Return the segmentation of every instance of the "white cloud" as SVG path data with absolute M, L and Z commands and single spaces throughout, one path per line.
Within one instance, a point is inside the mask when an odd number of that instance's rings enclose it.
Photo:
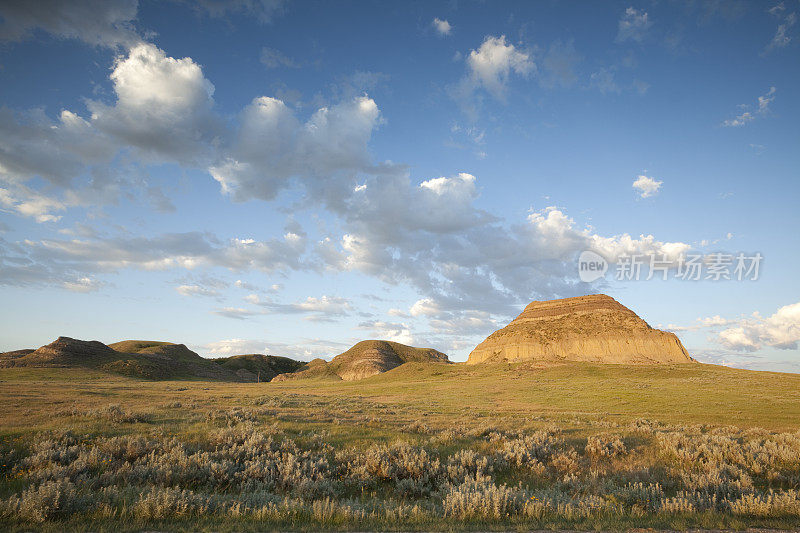
M 780 19 L 780 22 L 772 39 L 766 48 L 766 51 L 778 48 L 784 48 L 791 42 L 792 37 L 789 33 L 791 29 L 797 22 L 797 16 L 795 12 L 786 13 L 786 8 L 783 1 L 768 10 L 770 14 Z
M 722 317 L 719 315 L 715 315 L 715 316 L 698 319 L 698 321 L 702 326 L 707 327 L 716 327 L 728 325 L 731 321 Z
M 754 120 L 759 116 L 765 115 L 769 113 L 769 107 L 775 98 L 776 89 L 773 85 L 766 94 L 758 97 L 756 107 L 753 111 L 745 111 L 738 115 L 735 118 L 726 120 L 721 124 L 726 127 L 740 127 Z M 747 105 L 742 105 L 741 108 L 747 108 Z
M 219 291 L 199 285 L 194 285 L 181 285 L 175 288 L 178 293 L 184 296 L 198 296 L 215 297 L 219 295 Z
M 645 175 L 639 175 L 636 180 L 632 183 L 632 187 L 637 190 L 641 198 L 648 198 L 656 195 L 659 191 L 663 182 L 647 176 Z
M 764 95 L 758 97 L 758 101 L 757 112 L 761 114 L 767 113 L 769 110 L 769 106 L 775 98 L 775 94 L 776 90 L 775 87 L 770 87 L 769 91 Z
M 149 43 L 141 43 L 131 48 L 127 56 L 117 58 L 114 68 L 110 76 L 117 98 L 113 107 L 97 102 L 89 102 L 93 124 L 101 130 L 140 150 L 146 155 L 186 162 L 195 161 L 199 158 L 207 158 L 210 144 L 219 133 L 218 119 L 212 111 L 214 86 L 203 75 L 202 68 L 189 57 L 178 59 L 167 56 L 164 51 Z
M 476 179 L 474 175 L 462 172 L 455 176 L 451 177 L 442 177 L 430 179 L 422 182 L 419 186 L 423 191 L 423 196 L 427 197 L 431 193 L 438 198 L 446 197 L 451 201 L 457 204 L 462 204 L 471 201 L 477 195 L 476 186 Z
M 57 121 L 52 121 L 39 109 L 15 115 L 9 108 L 0 107 L 0 182 L 19 184 L 38 176 L 55 185 L 65 187 L 72 184 L 73 179 L 83 174 L 87 166 L 109 164 L 118 148 L 116 144 L 97 131 L 86 121 L 74 113 L 63 109 Z
M 235 355 L 258 353 L 266 353 L 266 341 L 249 340 L 234 338 L 209 343 L 198 347 L 203 352 L 218 357 L 229 357 Z
M 294 344 L 288 344 L 271 341 L 233 338 L 218 341 L 195 347 L 198 352 L 218 357 L 228 357 L 234 355 L 257 353 L 284 356 L 306 361 L 319 357 L 329 359 L 349 347 L 347 343 L 335 342 L 319 339 L 306 339 Z
M 160 187 L 147 183 L 146 177 L 135 165 L 139 162 L 163 161 L 185 163 L 211 158 L 214 151 L 212 143 L 219 133 L 219 120 L 213 111 L 213 87 L 203 76 L 201 68 L 189 58 L 173 59 L 151 44 L 140 43 L 133 46 L 127 54 L 117 58 L 110 76 L 117 99 L 112 105 L 87 100 L 91 115 L 87 120 L 70 110 L 62 110 L 56 120 L 51 120 L 41 108 L 17 114 L 0 107 L 0 185 L 4 183 L 12 198 L 33 197 L 32 192 L 23 190 L 23 185 L 39 176 L 57 188 L 48 194 L 50 211 L 42 209 L 42 198 L 38 201 L 43 217 L 68 207 L 97 207 L 116 201 L 124 193 L 130 197 L 135 195 L 163 212 L 175 209 Z M 22 215 L 29 214 L 17 207 Z M 15 200 L 14 205 L 25 204 Z
M 244 298 L 249 303 L 263 307 L 266 312 L 280 314 L 305 314 L 304 320 L 323 322 L 333 322 L 344 316 L 348 315 L 352 310 L 351 302 L 346 298 L 324 295 L 320 297 L 308 297 L 302 301 L 288 304 L 275 302 L 271 299 L 264 300 L 256 294 L 250 294 Z
M 285 272 L 307 268 L 301 259 L 306 247 L 305 242 L 288 242 L 284 240 L 251 241 L 236 238 L 222 243 L 214 236 L 197 232 L 164 234 L 154 237 L 133 237 L 122 235 L 111 237 L 66 240 L 48 239 L 37 241 L 27 240 L 11 245 L 0 243 L 0 285 L 48 285 L 58 280 L 79 278 L 98 272 L 115 272 L 123 269 L 154 270 L 211 268 L 216 267 L 239 271 Z
M 390 283 L 408 283 L 418 291 L 423 302 L 427 299 L 437 302 L 443 312 L 475 310 L 511 315 L 519 304 L 537 298 L 575 295 L 581 291 L 573 263 L 580 251 L 592 248 L 612 262 L 623 253 L 663 253 L 672 258 L 689 249 L 688 244 L 661 242 L 650 235 L 634 238 L 629 235 L 601 236 L 586 228 L 582 229 L 560 209 L 552 207 L 530 213 L 526 223 L 508 226 L 496 218 L 474 207 L 478 182 L 470 175 L 459 175 L 449 178 L 435 178 L 415 187 L 403 176 L 371 180 L 366 191 L 352 197 L 346 204 L 346 210 L 338 212 L 345 222 L 345 234 L 339 239 L 324 239 L 315 250 L 331 269 L 366 272 Z M 408 206 L 413 206 L 411 217 Z
M 438 33 L 443 36 L 450 35 L 452 30 L 452 26 L 447 20 L 443 20 L 438 18 L 434 18 L 433 25 Z
M 499 37 L 487 36 L 479 48 L 470 52 L 467 58 L 467 63 L 469 70 L 469 80 L 473 87 L 482 87 L 498 99 L 503 99 L 511 72 L 524 77 L 536 70 L 536 66 L 528 52 L 520 50 L 513 45 L 506 42 L 506 37 L 503 35 Z
M 796 350 L 800 341 L 800 302 L 781 307 L 772 315 L 763 319 L 758 313 L 754 313 L 751 318 L 742 319 L 736 327 L 727 329 L 719 333 L 719 341 L 725 348 L 741 351 L 757 351 L 764 346 L 768 346 L 786 350 Z
M 234 286 L 241 289 L 251 291 L 259 291 L 260 289 L 258 286 L 242 280 L 237 280 L 234 282 Z
M 296 304 L 297 308 L 303 311 L 310 312 L 342 315 L 349 311 L 351 307 L 347 299 L 339 297 L 333 297 L 325 295 L 319 298 L 309 296 L 306 300 Z
M 81 40 L 91 45 L 104 46 L 129 46 L 141 41 L 131 25 L 137 16 L 138 0 L 72 0 L 68 2 L 57 0 L 4 0 L 0 5 L 0 14 L 2 21 L 0 28 L 0 41 L 18 41 L 31 37 L 35 29 L 41 29 L 59 38 Z
M 65 289 L 75 292 L 85 293 L 92 292 L 99 290 L 105 283 L 89 277 L 84 277 L 71 281 L 65 281 L 63 285 Z
M 674 332 L 689 331 L 695 331 L 703 329 L 714 329 L 737 323 L 737 320 L 728 319 L 724 318 L 719 315 L 714 315 L 716 316 L 702 318 L 698 318 L 694 324 L 687 326 L 683 326 L 672 324 L 668 324 L 664 329 Z M 661 324 L 657 327 L 661 328 Z
M 431 298 L 425 298 L 419 300 L 413 304 L 409 310 L 410 314 L 415 317 L 420 316 L 436 316 L 442 312 L 441 308 L 435 300 Z
M 370 331 L 377 340 L 384 340 L 401 343 L 407 345 L 415 345 L 415 338 L 411 331 L 410 327 L 404 323 L 393 323 L 381 321 L 370 321 L 359 324 L 358 328 Z
M 0 206 L 18 213 L 23 216 L 33 217 L 39 223 L 52 222 L 56 222 L 63 218 L 59 215 L 54 215 L 53 212 L 58 211 L 64 211 L 66 208 L 62 202 L 54 198 L 48 197 L 37 192 L 22 185 L 16 185 L 13 192 L 8 189 L 0 187 Z
M 290 186 L 292 179 L 300 180 L 305 187 L 312 191 L 322 187 L 331 188 L 333 179 L 344 179 L 352 190 L 355 172 L 367 170 L 370 166 L 367 144 L 374 130 L 380 122 L 380 112 L 374 101 L 365 95 L 328 108 L 321 108 L 305 123 L 301 123 L 290 108 L 280 100 L 269 97 L 258 97 L 242 112 L 238 134 L 228 151 L 228 157 L 218 162 L 209 169 L 210 173 L 222 186 L 222 190 L 237 200 L 245 200 L 250 198 L 271 199 L 282 189 Z
M 647 31 L 652 24 L 648 17 L 648 13 L 642 10 L 638 10 L 632 7 L 628 7 L 619 21 L 618 26 L 618 32 L 615 40 L 620 43 L 629 40 L 640 42 L 644 39 Z
M 218 315 L 239 320 L 244 320 L 257 315 L 263 314 L 263 312 L 237 307 L 226 307 L 213 311 L 213 313 Z
M 457 321 L 479 328 L 490 323 L 491 317 L 480 313 L 509 314 L 534 297 L 569 296 L 581 291 L 572 260 L 582 249 L 598 249 L 611 260 L 624 250 L 663 250 L 671 252 L 687 245 L 656 241 L 653 236 L 601 236 L 576 224 L 563 210 L 553 207 L 532 212 L 525 221 L 504 221 L 475 206 L 479 195 L 478 178 L 467 172 L 412 181 L 406 167 L 372 161 L 367 145 L 382 119 L 376 102 L 363 95 L 320 109 L 305 119 L 283 102 L 267 96 L 256 98 L 241 112 L 236 130 L 216 137 L 218 118 L 214 112 L 213 88 L 194 59 L 173 59 L 152 45 L 141 44 L 117 60 L 111 74 L 117 101 L 110 105 L 90 103 L 93 116 L 87 120 L 67 111 L 56 121 L 33 121 L 29 143 L 19 121 L 0 110 L 0 164 L 7 180 L 24 181 L 38 174 L 65 188 L 91 164 L 101 165 L 119 152 L 207 168 L 234 200 L 271 199 L 280 191 L 293 186 L 337 218 L 338 233 L 326 235 L 316 247 L 312 258 L 306 256 L 306 235 L 290 227 L 283 237 L 259 242 L 246 235 L 225 241 L 202 233 L 169 234 L 134 238 L 127 236 L 0 243 L 0 283 L 39 284 L 128 268 L 146 270 L 224 268 L 237 272 L 260 271 L 270 273 L 315 268 L 364 272 L 387 282 L 408 284 L 418 292 L 418 299 L 435 301 L 441 312 L 424 316 L 440 331 L 449 331 Z M 535 71 L 531 55 L 506 42 L 505 37 L 489 37 L 468 57 L 468 85 L 502 95 L 510 77 Z M 296 312 L 324 321 L 350 312 L 348 303 L 327 295 L 287 304 L 264 300 L 256 294 L 259 312 Z M 218 310 L 222 315 L 243 318 L 257 311 L 235 307 Z M 396 338 L 411 336 L 410 329 L 402 324 L 389 328 Z M 65 157 L 49 159 L 62 146 Z

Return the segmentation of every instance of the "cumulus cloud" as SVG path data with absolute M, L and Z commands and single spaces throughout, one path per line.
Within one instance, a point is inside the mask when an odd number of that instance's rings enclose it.
M 55 121 L 39 109 L 16 113 L 0 107 L 0 185 L 5 189 L 4 206 L 26 216 L 33 216 L 42 221 L 51 221 L 60 216 L 52 213 L 71 207 L 101 206 L 116 201 L 124 193 L 132 192 L 160 211 L 173 211 L 175 207 L 159 187 L 147 184 L 139 172 L 129 170 L 136 161 L 190 164 L 212 161 L 220 122 L 213 110 L 213 86 L 204 78 L 201 68 L 189 58 L 173 59 L 152 44 L 140 43 L 133 46 L 127 54 L 117 58 L 110 76 L 117 99 L 110 105 L 92 100 L 86 103 L 92 114 L 86 119 L 69 110 L 62 110 Z M 47 195 L 23 186 L 36 178 L 46 180 L 55 190 Z
M 443 20 L 438 18 L 434 18 L 433 25 L 439 35 L 446 36 L 451 34 L 452 28 L 451 24 L 447 20 Z
M 724 347 L 733 350 L 751 352 L 759 350 L 765 346 L 786 350 L 796 350 L 800 341 L 800 302 L 781 307 L 771 316 L 764 318 L 757 313 L 753 314 L 751 318 L 742 319 L 736 327 L 726 329 L 719 333 L 718 340 Z
M 238 272 L 257 271 L 272 273 L 313 268 L 363 272 L 391 284 L 407 284 L 438 309 L 409 311 L 414 320 L 427 320 L 435 332 L 450 332 L 460 325 L 479 331 L 490 326 L 494 314 L 511 315 L 531 299 L 574 295 L 585 290 L 576 277 L 574 258 L 583 249 L 594 249 L 612 261 L 622 252 L 676 252 L 687 245 L 657 241 L 653 236 L 603 236 L 580 226 L 562 209 L 554 207 L 532 211 L 526 219 L 506 221 L 478 208 L 478 177 L 467 172 L 412 180 L 407 167 L 372 161 L 368 142 L 382 119 L 376 102 L 364 94 L 321 108 L 305 119 L 280 99 L 258 96 L 240 113 L 235 129 L 218 134 L 220 118 L 215 114 L 212 85 L 194 59 L 174 59 L 151 44 L 138 44 L 115 62 L 111 75 L 116 98 L 112 103 L 90 102 L 91 117 L 85 119 L 67 111 L 56 121 L 20 118 L 0 111 L 0 169 L 7 183 L 21 184 L 37 175 L 68 190 L 70 182 L 94 166 L 102 167 L 122 151 L 146 161 L 169 161 L 206 168 L 233 200 L 270 199 L 289 187 L 306 194 L 306 200 L 326 208 L 337 220 L 337 232 L 326 234 L 308 255 L 306 234 L 290 228 L 283 237 L 260 242 L 245 236 L 226 240 L 202 233 L 165 234 L 148 237 L 115 236 L 0 243 L 0 284 L 50 284 L 123 269 L 155 270 L 223 268 Z M 536 69 L 530 54 L 500 37 L 489 37 L 467 57 L 467 87 L 501 97 L 512 75 L 526 76 Z M 285 305 L 256 296 L 257 310 L 234 307 L 217 310 L 221 315 L 242 318 L 265 312 L 301 313 L 313 320 L 331 319 L 350 312 L 349 302 L 327 295 Z M 408 324 L 374 323 L 374 330 L 398 339 L 410 339 Z M 20 190 L 7 185 L 6 208 L 20 212 Z M 44 216 L 60 216 L 57 204 L 38 211 Z
M 525 77 L 535 70 L 536 66 L 528 52 L 519 49 L 512 44 L 506 42 L 505 34 L 498 37 L 488 35 L 477 50 L 472 50 L 467 57 L 467 64 L 469 71 L 469 79 L 474 86 L 483 88 L 499 99 L 503 99 L 509 78 L 512 73 Z
M 758 97 L 755 108 L 745 105 L 741 105 L 740 108 L 747 109 L 752 109 L 752 111 L 744 111 L 732 119 L 725 120 L 722 125 L 726 127 L 740 127 L 754 120 L 759 116 L 763 116 L 769 114 L 769 107 L 775 98 L 776 89 L 774 86 L 769 89 L 767 93 Z
M 616 37 L 616 41 L 621 43 L 630 40 L 637 42 L 641 42 L 644 38 L 648 30 L 652 24 L 648 17 L 648 13 L 643 10 L 638 10 L 632 7 L 628 7 L 619 21 L 618 26 L 618 32 Z
M 131 48 L 127 55 L 118 58 L 110 76 L 117 99 L 112 107 L 98 102 L 89 102 L 93 124 L 101 130 L 149 155 L 185 162 L 191 162 L 207 154 L 208 148 L 218 132 L 217 119 L 212 111 L 214 86 L 203 75 L 202 68 L 189 57 L 179 59 L 168 57 L 164 51 L 149 43 L 141 43 Z
M 639 175 L 636 180 L 633 181 L 632 186 L 640 196 L 640 198 L 648 198 L 656 195 L 659 191 L 663 182 L 647 176 L 645 175 Z
M 422 316 L 438 316 L 442 311 L 440 306 L 433 298 L 425 298 L 417 301 L 410 307 L 409 312 L 413 317 Z
M 370 137 L 380 121 L 380 112 L 375 102 L 365 95 L 327 108 L 320 108 L 304 124 L 285 103 L 275 98 L 267 97 L 256 97 L 241 114 L 239 131 L 227 152 L 228 156 L 209 168 L 210 173 L 221 185 L 223 191 L 237 201 L 255 198 L 270 200 L 282 189 L 292 185 L 291 180 L 298 180 L 312 191 L 326 187 L 337 177 L 353 179 L 357 172 L 367 170 L 371 166 L 367 146 Z
M 434 302 L 444 311 L 484 311 L 512 315 L 521 303 L 539 297 L 571 296 L 583 291 L 573 263 L 580 251 L 592 248 L 612 262 L 622 254 L 639 253 L 667 254 L 672 258 L 689 249 L 688 244 L 660 242 L 651 235 L 634 238 L 629 235 L 603 236 L 578 226 L 563 210 L 552 207 L 530 213 L 525 223 L 511 225 L 475 207 L 477 196 L 477 179 L 468 173 L 455 176 L 429 179 L 415 186 L 404 176 L 367 180 L 367 189 L 353 194 L 343 212 L 337 212 L 345 222 L 346 233 L 339 239 L 329 238 L 318 244 L 316 251 L 330 268 L 346 271 L 358 271 L 375 276 L 389 283 L 409 283 L 423 298 L 409 311 L 412 316 L 432 315 L 433 311 L 425 309 Z
M 311 197 L 324 202 L 342 201 L 356 185 L 357 173 L 368 172 L 376 175 L 391 170 L 392 165 L 373 166 L 368 148 L 369 139 L 382 120 L 376 102 L 363 94 L 320 109 L 303 121 L 280 99 L 257 97 L 241 113 L 235 130 L 224 127 L 224 119 L 216 113 L 213 97 L 214 87 L 204 76 L 201 66 L 190 58 L 174 58 L 150 43 L 138 43 L 116 59 L 110 75 L 116 99 L 110 103 L 87 101 L 91 114 L 87 119 L 65 109 L 54 122 L 39 109 L 17 114 L 0 107 L 0 187 L 4 188 L 4 208 L 43 221 L 54 221 L 66 207 L 104 205 L 132 192 L 165 213 L 176 208 L 159 187 L 148 184 L 134 172 L 126 172 L 126 165 L 174 162 L 186 167 L 206 168 L 234 200 L 270 199 L 285 188 L 299 186 Z M 46 180 L 62 192 L 45 197 L 21 186 L 38 177 Z
M 91 45 L 116 47 L 120 45 L 129 46 L 141 41 L 133 27 L 133 21 L 137 18 L 138 0 L 75 0 L 68 2 L 57 0 L 4 0 L 0 5 L 0 41 L 18 41 L 30 38 L 37 28 L 62 39 L 78 39 Z

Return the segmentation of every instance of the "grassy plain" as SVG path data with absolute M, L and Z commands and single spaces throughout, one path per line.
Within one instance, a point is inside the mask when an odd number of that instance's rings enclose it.
M 195 381 L 142 381 L 82 369 L 0 368 L 0 529 L 180 530 L 356 530 L 566 529 L 800 527 L 800 375 L 747 371 L 709 365 L 635 366 L 573 364 L 544 368 L 522 364 L 464 365 L 409 363 L 387 373 L 360 381 L 304 380 L 254 384 Z

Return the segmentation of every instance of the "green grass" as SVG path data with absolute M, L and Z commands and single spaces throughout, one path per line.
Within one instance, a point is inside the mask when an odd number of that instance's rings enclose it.
M 621 366 L 582 363 L 540 368 L 525 364 L 465 365 L 408 363 L 387 373 L 358 381 L 315 379 L 256 384 L 197 381 L 145 381 L 84 369 L 0 368 L 0 528 L 11 530 L 136 530 L 405 529 L 414 530 L 577 529 L 800 527 L 800 498 L 790 491 L 800 489 L 800 375 L 748 371 L 709 365 Z M 587 446 L 595 436 L 624 444 L 622 455 L 595 456 Z M 493 466 L 487 470 L 456 472 L 464 450 Z M 268 436 L 275 445 L 244 444 L 245 456 L 226 443 L 229 434 L 250 444 Z M 660 493 L 658 510 L 632 487 L 638 482 Z M 247 482 L 245 468 L 273 472 L 269 481 Z M 678 511 L 673 500 L 684 492 L 697 508 L 690 512 Z M 53 503 L 47 480 L 56 480 L 63 503 Z M 763 503 L 772 490 L 788 500 L 783 503 Z M 708 508 L 708 489 L 720 493 L 720 503 Z M 242 512 L 233 508 L 244 501 L 250 502 Z M 200 477 L 183 478 L 196 467 Z M 547 502 L 541 510 L 530 503 Z M 495 516 L 492 505 L 505 510 Z

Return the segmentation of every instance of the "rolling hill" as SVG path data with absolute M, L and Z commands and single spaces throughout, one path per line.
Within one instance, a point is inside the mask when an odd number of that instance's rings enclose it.
M 256 354 L 242 355 L 216 359 L 205 359 L 182 344 L 156 341 L 128 340 L 106 345 L 98 341 L 86 341 L 60 336 L 56 341 L 35 350 L 20 350 L 0 354 L 0 367 L 47 367 L 66 368 L 81 367 L 133 377 L 154 380 L 179 379 L 198 379 L 216 381 L 248 382 L 267 381 L 284 372 L 293 372 L 304 364 L 289 358 Z
M 319 359 L 313 360 L 297 373 L 280 375 L 275 381 L 281 381 L 290 379 L 321 378 L 349 381 L 357 380 L 386 372 L 407 363 L 449 363 L 447 356 L 439 351 L 429 348 L 417 348 L 390 341 L 374 340 L 366 340 L 358 343 L 346 351 L 336 356 L 329 362 Z

